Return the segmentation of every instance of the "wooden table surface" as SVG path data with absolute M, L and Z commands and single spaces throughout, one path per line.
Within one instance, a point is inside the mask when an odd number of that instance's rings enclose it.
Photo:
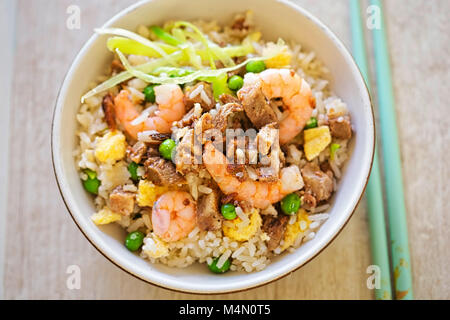
M 366 286 L 366 268 L 371 264 L 365 201 L 362 201 L 352 219 L 334 242 L 310 263 L 282 280 L 253 290 L 233 294 L 202 296 L 176 293 L 149 285 L 125 273 L 105 259 L 81 234 L 67 212 L 57 188 L 52 169 L 50 149 L 50 126 L 55 99 L 64 75 L 78 50 L 91 34 L 94 27 L 100 26 L 111 16 L 135 1 L 131 0 L 32 0 L 2 0 L 0 5 L 1 37 L 8 40 L 0 55 L 2 110 L 0 147 L 5 150 L 0 157 L 2 184 L 0 204 L 1 214 L 1 248 L 2 296 L 8 299 L 74 299 L 199 299 L 372 299 L 374 295 Z M 450 80 L 449 60 L 450 28 L 449 20 L 450 2 L 446 0 L 420 1 L 389 0 L 385 3 L 400 138 L 415 295 L 419 299 L 450 299 L 450 261 L 449 184 L 450 125 L 448 84 Z M 303 6 L 327 24 L 351 48 L 348 0 L 298 0 L 293 1 Z M 66 270 L 69 265 L 78 265 L 81 270 L 81 290 L 68 290 L 66 286 Z M 81 8 L 81 30 L 70 30 L 66 27 L 67 7 L 74 4 Z

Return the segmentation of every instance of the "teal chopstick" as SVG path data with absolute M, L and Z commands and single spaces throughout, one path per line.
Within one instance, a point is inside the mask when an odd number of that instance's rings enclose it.
M 372 258 L 372 263 L 380 268 L 380 287 L 375 290 L 375 296 L 377 300 L 392 300 L 392 294 L 389 258 L 389 254 L 384 213 L 382 187 L 378 159 L 377 148 L 375 145 L 375 153 L 370 178 L 366 189 L 366 193 L 368 208 L 368 213 L 370 237 Z M 361 72 L 370 91 L 370 87 L 369 74 L 365 46 L 363 26 L 360 13 L 361 13 L 360 0 L 350 0 L 350 11 L 353 51 L 354 58 Z
M 381 1 L 377 0 L 371 0 L 371 4 L 379 8 L 380 29 L 374 28 L 373 33 L 379 108 L 384 170 L 385 176 L 385 185 L 389 224 L 391 243 L 391 248 L 392 262 L 396 299 L 413 299 L 413 294 L 411 268 L 408 239 L 408 235 L 405 204 L 404 199 L 402 172 L 396 120 L 395 108 L 388 49 L 383 11 Z

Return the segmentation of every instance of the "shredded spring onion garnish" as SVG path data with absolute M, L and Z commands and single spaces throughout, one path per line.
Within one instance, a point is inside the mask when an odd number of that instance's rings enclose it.
M 167 57 L 167 53 L 163 50 L 157 45 L 153 42 L 133 32 L 124 29 L 116 28 L 106 28 L 104 29 L 95 29 L 95 32 L 99 34 L 107 34 L 125 37 L 133 40 L 156 51 L 161 57 Z
M 180 28 L 173 28 L 172 31 L 173 37 L 174 37 L 179 41 L 180 41 L 179 47 L 181 48 L 188 58 L 191 65 L 197 69 L 203 69 L 202 60 L 201 56 L 199 56 L 196 52 L 194 45 L 190 42 L 188 42 L 184 33 Z
M 107 47 L 110 51 L 114 52 L 116 48 L 125 54 L 131 54 L 157 58 L 161 56 L 158 51 L 148 46 L 134 40 L 122 37 L 112 37 L 107 40 Z M 154 44 L 161 49 L 167 54 L 173 53 L 179 50 L 179 48 L 163 43 L 155 42 Z
M 186 27 L 191 29 L 198 35 L 199 39 L 199 41 L 203 44 L 206 49 L 210 66 L 212 69 L 216 69 L 216 67 L 214 59 L 212 52 L 209 47 L 209 42 L 205 35 L 194 25 L 188 22 L 183 21 L 179 21 L 174 24 L 175 27 L 179 27 L 181 26 Z
M 173 36 L 161 28 L 157 26 L 154 26 L 150 28 L 156 36 L 162 40 L 170 45 L 177 46 L 183 43 L 181 40 Z
M 133 78 L 133 75 L 127 71 L 123 71 L 107 80 L 88 92 L 80 99 L 83 104 L 85 100 L 99 93 L 107 90 L 121 83 Z M 158 67 L 162 67 L 167 65 L 169 59 L 177 59 L 183 54 L 180 50 L 164 58 L 156 59 L 147 63 L 140 65 L 135 67 L 135 69 L 145 73 L 146 72 L 150 72 Z
M 336 151 L 341 147 L 340 144 L 334 143 L 333 142 L 330 146 L 330 159 L 333 161 L 335 157 Z
M 133 76 L 142 80 L 150 83 L 165 84 L 183 84 L 188 83 L 201 78 L 212 78 L 217 77 L 228 72 L 236 70 L 244 66 L 248 63 L 252 61 L 260 61 L 268 58 L 263 57 L 259 57 L 251 58 L 239 64 L 232 67 L 213 70 L 209 69 L 199 70 L 187 75 L 179 77 L 172 77 L 163 75 L 157 76 L 143 72 L 134 67 L 132 67 L 124 55 L 117 48 L 116 51 L 122 63 L 128 72 L 132 74 Z
M 149 28 L 159 40 L 153 41 L 128 30 L 117 28 L 106 28 L 94 30 L 99 34 L 106 34 L 113 35 L 107 41 L 107 46 L 109 50 L 116 53 L 126 70 L 110 78 L 85 94 L 81 99 L 82 104 L 86 99 L 111 88 L 134 77 L 138 78 L 149 83 L 162 84 L 183 84 L 198 80 L 210 82 L 213 88 L 214 96 L 216 100 L 221 93 L 230 93 L 227 84 L 227 73 L 241 68 L 251 61 L 267 60 L 279 53 L 282 49 L 283 42 L 279 41 L 275 48 L 279 47 L 279 50 L 271 50 L 270 56 L 256 57 L 250 58 L 236 66 L 233 57 L 245 57 L 254 52 L 253 43 L 259 41 L 261 34 L 257 32 L 250 34 L 238 45 L 221 47 L 212 41 L 197 27 L 191 23 L 183 21 L 178 21 L 173 24 L 169 30 L 154 26 Z M 149 62 L 136 66 L 131 65 L 125 55 L 137 55 L 149 57 Z M 217 69 L 215 60 L 220 61 L 224 67 Z

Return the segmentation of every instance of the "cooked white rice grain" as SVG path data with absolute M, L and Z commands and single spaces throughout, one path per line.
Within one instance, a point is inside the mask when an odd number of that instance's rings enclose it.
M 262 263 L 257 266 L 256 267 L 256 271 L 260 271 L 264 269 L 267 265 L 263 263 Z
M 320 226 L 320 222 L 319 221 L 315 221 L 311 223 L 309 227 L 310 229 L 314 229 Z
M 301 231 L 305 231 L 308 227 L 307 223 L 305 221 L 301 221 L 299 224 L 300 228 Z
M 152 228 L 152 226 L 150 216 L 147 214 L 143 214 L 143 216 L 142 217 L 145 225 L 150 231 Z
M 231 250 L 226 250 L 220 257 L 217 262 L 216 266 L 219 268 L 223 268 L 222 267 L 227 260 L 231 255 Z
M 203 89 L 200 94 L 202 100 L 208 105 L 212 104 L 211 103 L 211 100 L 210 99 L 207 95 Z
M 135 192 L 137 191 L 137 187 L 133 184 L 127 184 L 123 186 L 123 191 L 131 192 Z
M 330 166 L 334 174 L 338 179 L 341 178 L 341 172 L 337 165 L 336 165 L 334 161 L 329 161 Z
M 249 243 L 248 249 L 249 253 L 250 256 L 253 257 L 255 255 L 256 249 L 255 245 L 253 243 Z
M 146 63 L 150 61 L 149 57 L 137 55 L 130 54 L 129 56 L 128 54 L 128 60 L 131 65 L 134 66 L 140 65 Z
M 128 86 L 140 91 L 141 93 L 147 86 L 147 82 L 144 81 L 138 78 L 134 78 L 130 80 L 129 80 L 127 84 Z
M 295 223 L 297 220 L 297 215 L 292 215 L 289 219 L 288 223 L 291 225 Z
M 288 147 L 288 150 L 286 160 L 288 164 L 293 164 L 299 166 L 303 153 L 303 152 L 298 149 L 294 144 L 290 144 Z
M 242 221 L 243 222 L 247 222 L 247 223 L 249 222 L 249 218 L 248 218 L 247 214 L 244 213 L 241 207 L 237 206 L 235 210 L 237 215 Z
M 155 105 L 152 105 L 142 111 L 141 114 L 132 121 L 130 123 L 133 125 L 137 125 L 147 120 L 149 116 L 153 115 L 158 109 L 159 108 Z M 145 133 L 144 136 L 148 136 L 148 134 L 156 131 L 152 130 L 154 131 L 145 131 L 138 133 L 138 138 L 140 133 Z M 150 142 L 148 141 L 142 141 L 145 142 Z
M 128 232 L 132 232 L 135 231 L 140 228 L 144 226 L 144 219 L 140 218 L 135 220 L 134 220 L 127 229 Z
M 313 239 L 315 236 L 315 232 L 311 232 L 305 237 L 305 241 L 309 241 Z
M 278 213 L 274 206 L 272 205 L 271 205 L 266 208 L 260 211 L 261 215 L 268 215 L 277 216 L 278 214 Z
M 140 103 L 140 102 L 145 100 L 145 96 L 143 92 L 140 91 L 133 87 L 128 86 L 127 88 L 131 94 L 132 99 L 134 103 Z
M 191 92 L 189 95 L 189 98 L 192 99 L 199 95 L 200 93 L 201 92 L 202 92 L 204 87 L 203 84 L 201 84 L 193 90 Z
M 299 247 L 303 240 L 303 233 L 299 233 L 301 234 L 298 234 L 293 246 L 295 248 Z
M 212 189 L 204 185 L 199 185 L 198 187 L 198 191 L 205 194 L 210 194 L 212 191 Z
M 239 248 L 235 251 L 234 252 L 232 255 L 232 258 L 237 258 L 243 253 L 246 248 L 245 247 L 241 247 Z
M 314 209 L 314 213 L 320 213 L 325 211 L 330 208 L 330 205 L 329 204 L 326 204 L 319 206 L 315 208 Z
M 140 175 L 142 178 L 145 174 L 145 168 L 143 166 L 139 166 L 137 169 L 137 173 L 139 177 Z
M 193 238 L 197 235 L 200 230 L 198 227 L 196 227 L 189 233 L 188 238 L 192 239 Z
M 249 167 L 246 167 L 247 172 L 250 179 L 255 180 L 259 179 L 258 178 L 258 175 L 255 169 L 251 167 L 247 166 Z
M 329 214 L 327 213 L 320 213 L 311 215 L 308 216 L 309 220 L 314 221 L 316 221 L 325 220 L 329 218 Z

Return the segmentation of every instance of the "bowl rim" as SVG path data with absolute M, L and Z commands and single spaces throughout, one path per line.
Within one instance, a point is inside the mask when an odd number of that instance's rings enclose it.
M 60 180 L 65 179 L 60 172 L 58 172 L 57 165 L 61 160 L 55 147 L 56 131 L 56 118 L 62 111 L 62 90 L 67 86 L 66 81 L 70 79 L 70 75 L 88 50 L 93 42 L 97 39 L 98 35 L 94 34 L 86 41 L 73 60 L 65 74 L 57 95 L 53 111 L 51 126 L 51 150 L 52 166 L 57 186 L 65 206 L 75 224 L 90 244 L 108 260 L 123 271 L 142 281 L 160 288 L 176 292 L 189 294 L 204 295 L 224 294 L 240 292 L 261 287 L 279 280 L 296 271 L 310 262 L 329 246 L 338 236 L 348 223 L 355 212 L 364 195 L 369 179 L 373 164 L 375 154 L 376 136 L 376 127 L 373 103 L 371 95 L 367 85 L 353 57 L 343 43 L 331 30 L 327 25 L 301 6 L 284 0 L 277 0 L 275 1 L 291 8 L 311 21 L 326 34 L 327 38 L 333 42 L 350 66 L 356 73 L 365 90 L 362 92 L 367 95 L 370 108 L 370 115 L 369 119 L 372 127 L 372 146 L 370 156 L 370 163 L 366 177 L 364 179 L 364 184 L 359 197 L 342 225 L 329 239 L 325 244 L 320 247 L 309 257 L 299 265 L 275 277 L 267 277 L 267 279 L 259 283 L 248 285 L 239 289 L 225 289 L 214 291 L 204 291 L 184 289 L 167 286 L 150 280 L 133 272 L 122 265 L 121 261 L 117 261 L 102 250 L 80 225 L 77 220 L 66 198 L 69 196 L 64 193 Z M 102 27 L 106 27 L 111 25 L 118 20 L 148 3 L 155 1 L 153 0 L 141 0 L 120 11 L 104 23 Z

